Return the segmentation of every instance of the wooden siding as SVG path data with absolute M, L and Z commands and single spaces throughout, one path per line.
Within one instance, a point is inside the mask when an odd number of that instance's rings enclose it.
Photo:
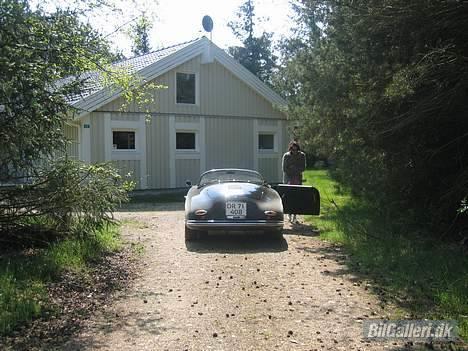
M 121 112 L 113 112 L 111 115 L 111 120 L 116 121 L 139 121 L 139 115 L 137 114 Z
M 278 159 L 276 158 L 260 158 L 258 161 L 259 171 L 268 182 L 273 182 L 275 183 L 279 181 L 279 176 L 278 178 L 279 172 Z
M 198 116 L 176 116 L 175 121 L 177 123 L 199 123 L 200 121 L 200 117 Z
M 80 145 L 79 140 L 79 127 L 74 125 L 70 125 L 66 124 L 64 127 L 64 134 L 68 141 L 68 143 L 66 147 L 66 153 L 70 158 L 77 159 L 79 158 L 79 149 Z
M 259 126 L 272 127 L 277 127 L 279 122 L 281 121 L 269 119 L 259 119 L 258 124 Z
M 143 147 L 142 157 L 146 157 L 146 171 L 137 154 L 126 159 L 124 154 L 110 155 L 117 166 L 122 167 L 122 175 L 131 172 L 139 187 L 144 176 L 147 183 L 147 188 L 156 189 L 175 187 L 183 187 L 187 179 L 196 181 L 200 173 L 206 169 L 230 167 L 256 169 L 260 171 L 268 181 L 273 182 L 281 181 L 282 175 L 280 168 L 282 155 L 286 150 L 289 140 L 289 136 L 286 130 L 286 121 L 277 120 L 219 116 L 173 116 L 165 115 L 154 115 L 146 122 L 146 143 Z M 176 130 L 178 124 L 183 125 L 192 125 L 197 131 L 202 145 L 199 153 L 185 154 L 171 150 L 171 135 L 174 139 Z M 93 112 L 90 119 L 91 145 L 91 162 L 105 162 L 105 112 Z M 277 130 L 277 127 L 282 129 L 277 151 L 269 154 L 255 152 L 258 140 L 255 136 L 261 130 Z M 137 122 L 142 114 L 130 113 L 111 113 L 108 117 L 111 121 L 118 121 Z M 69 133 L 77 133 L 77 130 L 70 130 Z M 258 161 L 253 160 L 258 153 Z
M 195 183 L 198 181 L 200 174 L 200 159 L 177 159 L 175 164 L 176 168 L 176 187 L 186 187 L 186 181 L 189 180 L 193 182 L 191 183 Z
M 125 179 L 134 181 L 136 184 L 136 188 L 139 189 L 140 187 L 141 176 L 140 171 L 140 160 L 113 160 L 112 163 L 118 170 L 120 175 Z
M 90 113 L 90 129 L 84 129 L 80 136 L 91 141 L 82 144 L 82 153 L 87 160 L 95 163 L 113 160 L 114 164 L 121 168 L 122 174 L 131 173 L 138 184 L 151 189 L 178 187 L 184 186 L 187 179 L 196 181 L 201 171 L 206 169 L 227 167 L 246 168 L 257 168 L 268 180 L 276 182 L 282 177 L 280 170 L 280 160 L 289 140 L 286 130 L 286 115 L 273 106 L 271 102 L 259 94 L 216 60 L 210 63 L 202 63 L 201 55 L 190 60 L 152 80 L 168 88 L 153 91 L 155 101 L 151 106 L 139 107 L 132 102 L 122 112 L 123 98 L 118 98 Z M 141 149 L 134 153 L 121 153 L 112 151 L 110 128 L 128 128 L 137 130 L 137 140 L 142 140 Z M 177 72 L 196 73 L 197 104 L 176 104 L 176 96 L 175 85 Z M 185 154 L 175 150 L 175 133 L 177 129 L 182 130 L 194 130 L 197 134 L 197 148 L 195 152 Z M 275 133 L 278 140 L 273 154 L 267 155 L 258 152 L 256 135 L 262 131 Z M 147 117 L 146 126 L 141 118 L 148 110 L 152 112 Z M 70 152 L 77 152 L 78 148 Z
M 169 155 L 169 118 L 166 116 L 154 116 L 146 126 L 146 137 L 147 143 L 146 147 L 147 165 L 147 170 L 148 176 L 147 180 L 148 188 L 170 188 Z
M 105 162 L 104 131 L 104 113 L 92 112 L 90 117 L 91 139 L 91 162 L 94 163 Z
M 196 115 L 237 116 L 244 116 L 270 118 L 285 118 L 285 115 L 272 106 L 270 102 L 261 96 L 219 63 L 215 61 L 208 64 L 202 64 L 199 56 L 156 78 L 153 82 L 166 86 L 168 88 L 156 90 L 154 95 L 155 103 L 150 107 L 150 111 L 157 113 Z M 175 72 L 197 73 L 198 102 L 194 105 L 175 103 Z M 123 103 L 122 98 L 118 98 L 102 107 L 97 111 L 120 111 Z M 133 103 L 128 106 L 128 112 L 143 112 Z
M 206 132 L 205 136 L 206 144 L 206 169 L 231 167 L 238 168 L 253 168 L 253 139 L 252 135 L 253 127 L 253 120 L 249 119 L 235 118 L 218 117 L 216 118 L 206 118 Z

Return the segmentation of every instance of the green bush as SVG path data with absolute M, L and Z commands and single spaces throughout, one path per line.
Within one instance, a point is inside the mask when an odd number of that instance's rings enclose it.
M 378 206 L 358 197 L 354 197 L 332 178 L 327 170 L 307 170 L 304 174 L 307 184 L 312 185 L 320 191 L 321 199 L 321 215 L 306 218 L 319 229 L 321 239 L 344 245 L 349 255 L 348 266 L 354 275 L 369 282 L 385 291 L 385 295 L 379 295 L 385 299 L 390 299 L 398 308 L 403 316 L 409 314 L 414 318 L 445 319 L 454 319 L 458 321 L 461 336 L 468 340 L 468 258 L 462 247 L 435 239 L 433 233 L 419 224 L 409 220 L 406 212 L 394 210 L 384 206 Z M 400 315 L 395 315 L 391 318 L 400 319 Z
M 92 165 L 73 160 L 64 159 L 51 162 L 47 167 L 37 167 L 35 176 L 30 177 L 30 183 L 0 188 L 0 234 L 12 242 L 19 241 L 23 243 L 32 240 L 46 240 L 52 236 L 83 235 L 102 228 L 106 225 L 114 222 L 113 211 L 123 202 L 129 201 L 127 194 L 134 184 L 122 178 L 110 164 L 102 164 Z
M 326 155 L 336 166 L 333 176 L 356 195 L 379 206 L 401 210 L 422 223 L 429 224 L 445 237 L 454 240 L 467 240 L 468 215 L 463 213 L 463 202 L 468 194 L 468 128 L 467 117 L 468 67 L 465 54 L 468 49 L 468 36 L 466 17 L 466 4 L 459 1 L 421 1 L 316 0 L 297 2 L 297 30 L 293 36 L 287 39 L 283 48 L 284 66 L 279 70 L 278 87 L 288 99 L 288 116 L 298 127 L 295 131 L 306 151 Z

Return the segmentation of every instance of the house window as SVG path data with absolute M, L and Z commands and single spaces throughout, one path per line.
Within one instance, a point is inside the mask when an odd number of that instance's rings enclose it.
M 196 150 L 196 133 L 194 132 L 177 132 L 176 135 L 176 149 L 179 150 Z
M 270 150 L 270 151 L 274 150 L 274 134 L 259 134 L 258 137 L 258 149 L 261 150 Z
M 176 73 L 176 103 L 195 104 L 196 102 L 196 79 L 195 74 L 183 73 Z
M 135 131 L 113 131 L 113 149 L 116 150 L 135 150 Z

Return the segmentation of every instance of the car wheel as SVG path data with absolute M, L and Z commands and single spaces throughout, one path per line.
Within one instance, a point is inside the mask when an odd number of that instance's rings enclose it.
M 201 232 L 196 230 L 189 229 L 188 227 L 185 227 L 185 241 L 193 241 L 201 238 Z

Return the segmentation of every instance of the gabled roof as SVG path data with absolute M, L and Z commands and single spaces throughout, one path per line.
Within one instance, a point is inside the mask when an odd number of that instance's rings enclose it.
M 132 73 L 136 73 L 146 81 L 149 81 L 186 62 L 197 56 L 202 55 L 202 62 L 208 63 L 216 60 L 237 77 L 274 105 L 286 105 L 285 100 L 228 54 L 205 37 L 165 48 L 140 56 L 118 62 L 113 66 L 118 67 L 123 67 Z M 81 94 L 76 96 L 70 97 L 70 103 L 75 107 L 83 111 L 83 114 L 90 112 L 106 104 L 120 96 L 121 91 L 105 87 L 101 84 L 98 72 L 91 72 L 83 75 L 78 79 L 85 79 L 85 87 Z
M 153 52 L 114 63 L 112 66 L 116 68 L 124 68 L 130 73 L 134 73 L 174 53 L 197 40 L 197 39 L 190 41 L 157 50 Z M 80 93 L 72 96 L 68 96 L 67 99 L 71 104 L 75 105 L 82 100 L 104 89 L 99 72 L 93 72 L 87 72 L 82 74 L 78 77 L 68 77 L 59 81 L 58 84 L 64 84 L 76 79 L 83 81 L 83 87 Z

